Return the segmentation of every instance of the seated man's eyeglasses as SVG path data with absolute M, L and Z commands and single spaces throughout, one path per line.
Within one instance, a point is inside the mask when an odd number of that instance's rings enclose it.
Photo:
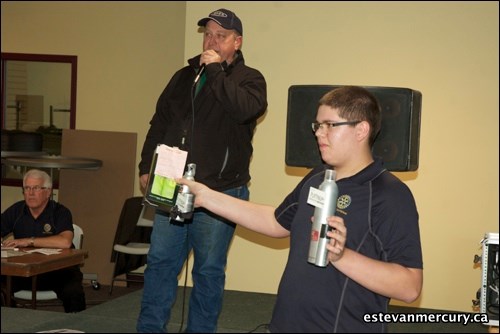
M 35 192 L 39 192 L 48 188 L 49 187 L 45 187 L 37 185 L 35 186 L 24 186 L 23 189 L 24 192 L 28 192 L 32 191 Z
M 335 122 L 331 122 L 328 121 L 320 123 L 318 122 L 313 122 L 312 125 L 312 129 L 314 133 L 320 129 L 328 129 L 326 130 L 333 128 L 337 126 L 348 125 L 355 125 L 361 122 L 362 121 L 355 121 Z

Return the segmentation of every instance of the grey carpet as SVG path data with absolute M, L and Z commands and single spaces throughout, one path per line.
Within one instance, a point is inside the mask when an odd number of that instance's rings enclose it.
M 37 332 L 65 328 L 90 333 L 134 333 L 137 317 L 139 313 L 142 290 L 136 290 L 132 292 L 95 306 L 91 306 L 85 311 L 74 314 L 67 314 L 59 312 L 18 308 L 14 309 L 1 307 L 1 333 Z M 266 325 L 270 319 L 276 296 L 271 294 L 255 293 L 236 291 L 225 291 L 223 307 L 219 320 L 218 333 L 246 333 L 250 332 L 261 333 L 266 332 Z M 390 323 L 389 328 L 389 333 L 488 333 L 488 327 L 480 324 L 469 324 L 465 326 L 461 324 L 439 323 Z M 186 324 L 183 320 L 183 301 L 185 302 L 184 309 L 187 314 L 190 288 L 187 288 L 185 297 L 183 288 L 179 288 L 177 299 L 168 328 L 169 332 L 182 332 L 181 323 Z M 432 313 L 445 311 L 391 306 L 390 311 L 394 313 Z

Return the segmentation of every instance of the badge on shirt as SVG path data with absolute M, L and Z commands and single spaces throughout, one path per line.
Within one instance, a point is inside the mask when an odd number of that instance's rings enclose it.
M 44 231 L 44 233 L 48 233 L 50 232 L 52 227 L 51 226 L 49 223 L 45 223 L 43 227 Z
M 312 187 L 310 187 L 309 195 L 308 196 L 307 203 L 314 206 L 314 207 L 323 208 L 324 203 L 325 199 L 325 192 L 316 188 Z

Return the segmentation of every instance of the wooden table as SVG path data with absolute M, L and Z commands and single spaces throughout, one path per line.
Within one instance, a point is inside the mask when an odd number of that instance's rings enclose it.
M 10 306 L 12 285 L 12 276 L 28 277 L 32 277 L 32 308 L 36 309 L 36 289 L 37 275 L 69 267 L 76 265 L 80 265 L 84 263 L 85 259 L 88 255 L 88 251 L 76 249 L 63 249 L 60 254 L 47 255 L 39 253 L 31 253 L 20 256 L 9 257 L 1 259 L 1 275 L 6 275 L 6 302 L 7 306 Z M 34 249 L 32 248 L 25 248 L 25 250 Z

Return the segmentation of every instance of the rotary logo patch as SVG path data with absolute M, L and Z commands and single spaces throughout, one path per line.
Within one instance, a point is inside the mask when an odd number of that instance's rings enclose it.
M 337 207 L 340 209 L 346 209 L 351 203 L 351 197 L 348 195 L 343 195 L 339 197 L 337 201 Z

